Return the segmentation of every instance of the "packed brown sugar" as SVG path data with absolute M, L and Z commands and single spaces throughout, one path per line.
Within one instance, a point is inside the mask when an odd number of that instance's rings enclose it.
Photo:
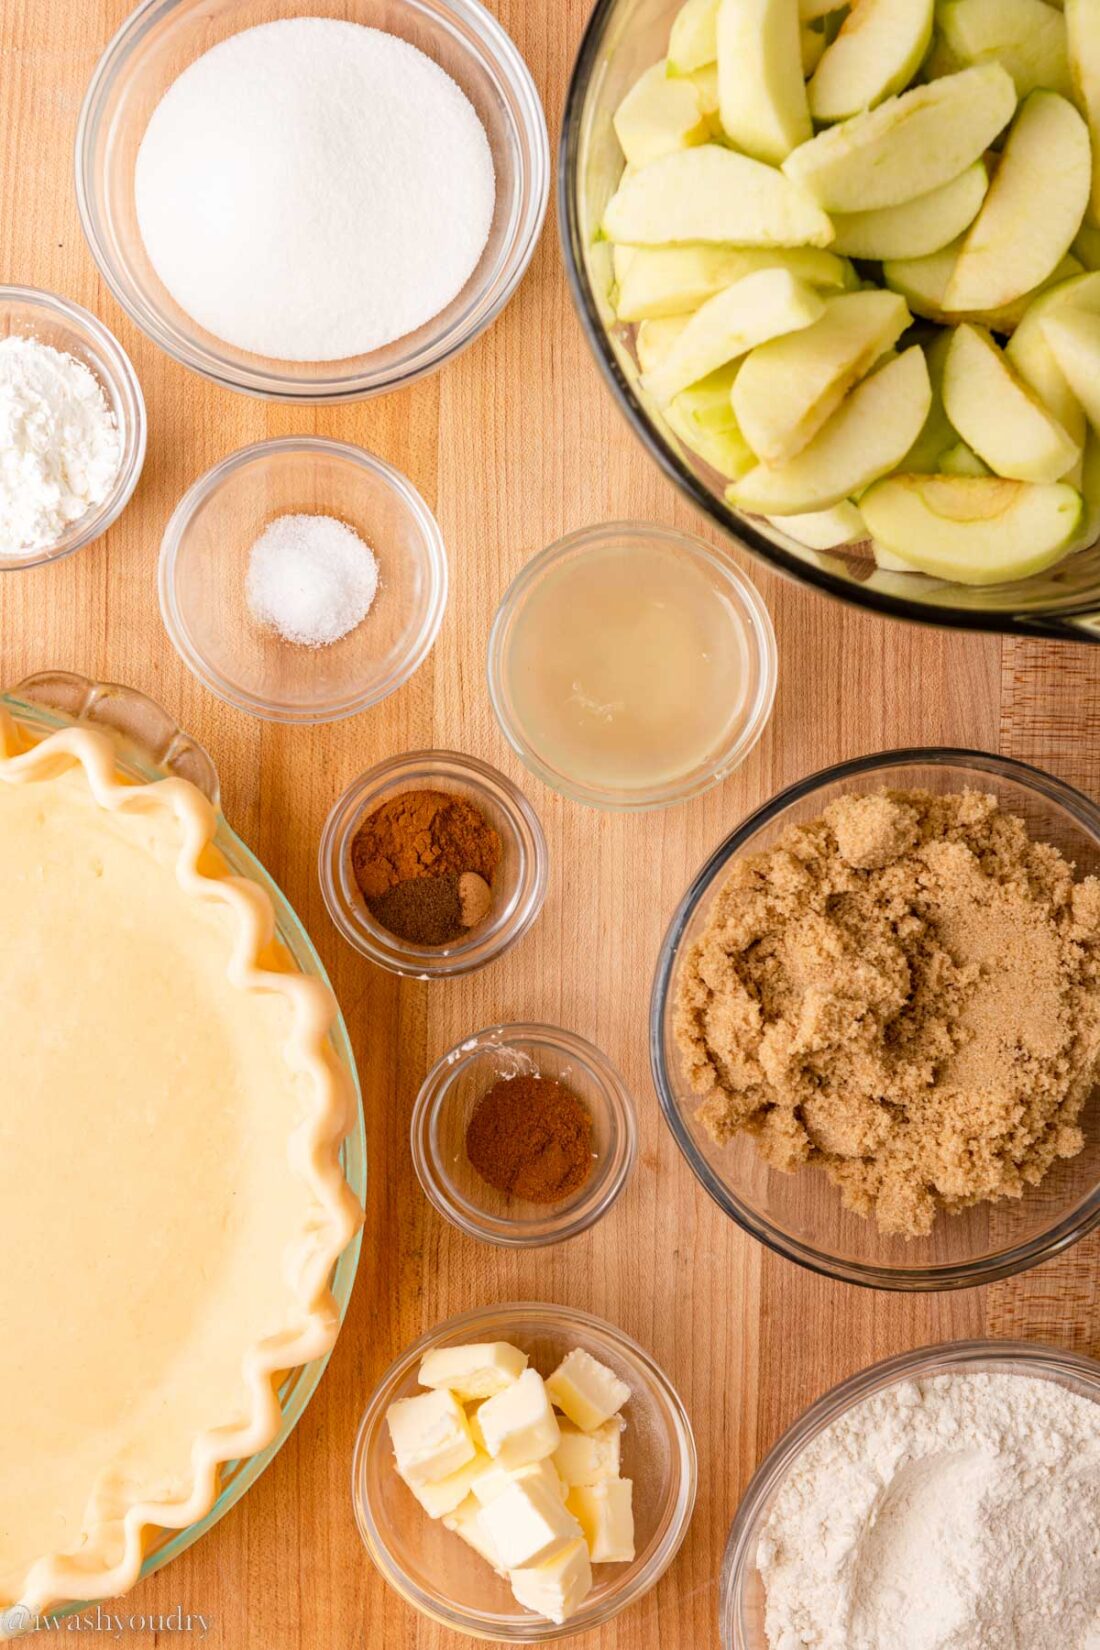
M 1075 878 L 1074 866 L 1051 844 L 1031 840 L 1024 822 L 981 793 L 884 792 L 839 798 L 817 820 L 788 828 L 773 848 L 737 861 L 683 970 L 675 1030 L 707 1129 L 720 1144 L 747 1132 L 770 1165 L 787 1172 L 818 1164 L 839 1187 L 844 1204 L 888 1233 L 914 1237 L 929 1233 L 939 1210 L 956 1211 L 982 1201 L 1020 1197 L 1062 1159 L 1082 1150 L 1081 1114 L 1100 1067 L 1100 880 Z

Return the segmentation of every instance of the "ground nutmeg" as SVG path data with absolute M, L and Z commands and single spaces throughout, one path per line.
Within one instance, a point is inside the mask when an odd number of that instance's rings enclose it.
M 574 1093 L 556 1080 L 536 1075 L 524 1074 L 498 1080 L 478 1101 L 468 1123 L 465 1144 L 468 1160 L 482 1179 L 502 1193 L 534 1203 L 556 1203 L 579 1189 L 589 1177 L 593 1161 L 591 1116 L 586 1106 Z
M 500 835 L 475 805 L 464 797 L 433 789 L 403 791 L 387 799 L 361 822 L 351 845 L 352 871 L 369 911 L 385 929 L 409 943 L 428 946 L 448 944 L 486 919 L 492 904 L 492 880 L 503 856 Z

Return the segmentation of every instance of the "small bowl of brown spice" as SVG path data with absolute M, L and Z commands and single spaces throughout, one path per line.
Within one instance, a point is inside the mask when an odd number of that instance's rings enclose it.
M 354 782 L 333 807 L 322 835 L 319 856 L 321 886 L 330 915 L 346 939 L 363 954 L 392 971 L 421 978 L 461 974 L 485 965 L 514 943 L 534 921 L 546 896 L 547 850 L 541 827 L 529 803 L 504 775 L 475 758 L 446 752 L 416 752 L 386 761 Z
M 489 1242 L 515 1247 L 551 1244 L 585 1231 L 607 1211 L 625 1183 L 635 1156 L 636 1132 L 633 1102 L 618 1072 L 597 1048 L 569 1031 L 543 1025 L 520 1024 L 490 1028 L 462 1041 L 438 1061 L 421 1088 L 411 1121 L 413 1163 L 426 1195 L 440 1213 L 465 1233 Z

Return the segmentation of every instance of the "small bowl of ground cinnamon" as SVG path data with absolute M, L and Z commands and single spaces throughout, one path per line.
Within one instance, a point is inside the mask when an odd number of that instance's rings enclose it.
M 635 1155 L 636 1130 L 633 1102 L 618 1072 L 597 1048 L 569 1031 L 542 1025 L 520 1024 L 490 1028 L 466 1039 L 439 1060 L 423 1084 L 412 1116 L 411 1143 L 414 1165 L 426 1195 L 440 1213 L 467 1234 L 489 1242 L 515 1247 L 553 1244 L 587 1229 L 606 1212 L 624 1185 Z
M 446 752 L 416 752 L 387 761 L 361 777 L 339 798 L 326 823 L 319 851 L 319 875 L 328 911 L 345 938 L 363 954 L 396 973 L 423 978 L 461 974 L 485 965 L 511 946 L 535 920 L 546 894 L 547 852 L 542 829 L 528 801 L 504 775 L 473 757 Z

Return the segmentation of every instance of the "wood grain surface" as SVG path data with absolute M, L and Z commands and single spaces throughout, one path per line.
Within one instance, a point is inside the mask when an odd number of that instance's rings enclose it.
M 325 1379 L 294 1436 L 246 1499 L 189 1553 L 135 1590 L 127 1611 L 203 1613 L 216 1650 L 331 1650 L 347 1646 L 440 1650 L 462 1642 L 419 1618 L 386 1589 L 365 1558 L 350 1511 L 349 1462 L 357 1421 L 371 1387 L 398 1350 L 443 1316 L 506 1298 L 541 1298 L 592 1310 L 626 1328 L 667 1368 L 691 1411 L 700 1452 L 700 1499 L 686 1545 L 649 1598 L 586 1642 L 603 1650 L 688 1650 L 717 1645 L 716 1580 L 728 1527 L 747 1478 L 780 1431 L 826 1387 L 874 1359 L 938 1339 L 974 1334 L 1029 1335 L 1097 1352 L 1096 1241 L 1012 1284 L 919 1300 L 871 1294 L 819 1280 L 754 1246 L 702 1194 L 662 1123 L 647 1069 L 645 1009 L 662 930 L 692 871 L 721 836 L 778 787 L 824 764 L 891 745 L 946 742 L 1003 750 L 1036 761 L 1095 793 L 1100 789 L 1100 650 L 957 635 L 877 620 L 749 567 L 776 620 L 781 662 L 777 711 L 762 744 L 735 778 L 693 805 L 649 818 L 606 817 L 565 803 L 522 775 L 495 726 L 482 683 L 490 614 L 509 579 L 533 553 L 568 529 L 624 515 L 708 531 L 640 451 L 596 374 L 568 298 L 552 214 L 528 278 L 498 325 L 444 372 L 406 392 L 354 406 L 305 412 L 224 393 L 173 364 L 129 324 L 99 279 L 80 232 L 71 181 L 73 137 L 82 93 L 101 48 L 127 12 L 126 0 L 0 0 L 0 276 L 49 288 L 87 305 L 114 329 L 133 359 L 149 403 L 150 452 L 136 498 L 106 538 L 58 566 L 0 577 L 0 680 L 55 665 L 130 683 L 156 696 L 212 750 L 222 774 L 226 814 L 291 896 L 327 964 L 348 1021 L 363 1080 L 371 1166 L 363 1260 L 348 1319 Z M 435 653 L 407 687 L 374 711 L 332 727 L 298 731 L 259 723 L 215 701 L 185 670 L 164 636 L 154 590 L 159 537 L 179 494 L 206 467 L 250 440 L 305 431 L 362 443 L 407 473 L 437 512 L 451 555 L 452 599 Z M 361 771 L 386 755 L 431 744 L 473 751 L 521 781 L 544 821 L 552 856 L 552 891 L 538 927 L 502 962 L 467 980 L 425 987 L 374 971 L 334 934 L 314 873 L 317 839 L 330 802 Z M 518 1255 L 475 1244 L 444 1224 L 421 1197 L 406 1146 L 410 1107 L 427 1066 L 460 1036 L 497 1020 L 557 1021 L 596 1041 L 619 1064 L 637 1097 L 640 1157 L 623 1199 L 592 1233 L 555 1250 Z M 586 16 L 588 0 L 491 0 L 535 72 L 555 140 L 567 76 Z

